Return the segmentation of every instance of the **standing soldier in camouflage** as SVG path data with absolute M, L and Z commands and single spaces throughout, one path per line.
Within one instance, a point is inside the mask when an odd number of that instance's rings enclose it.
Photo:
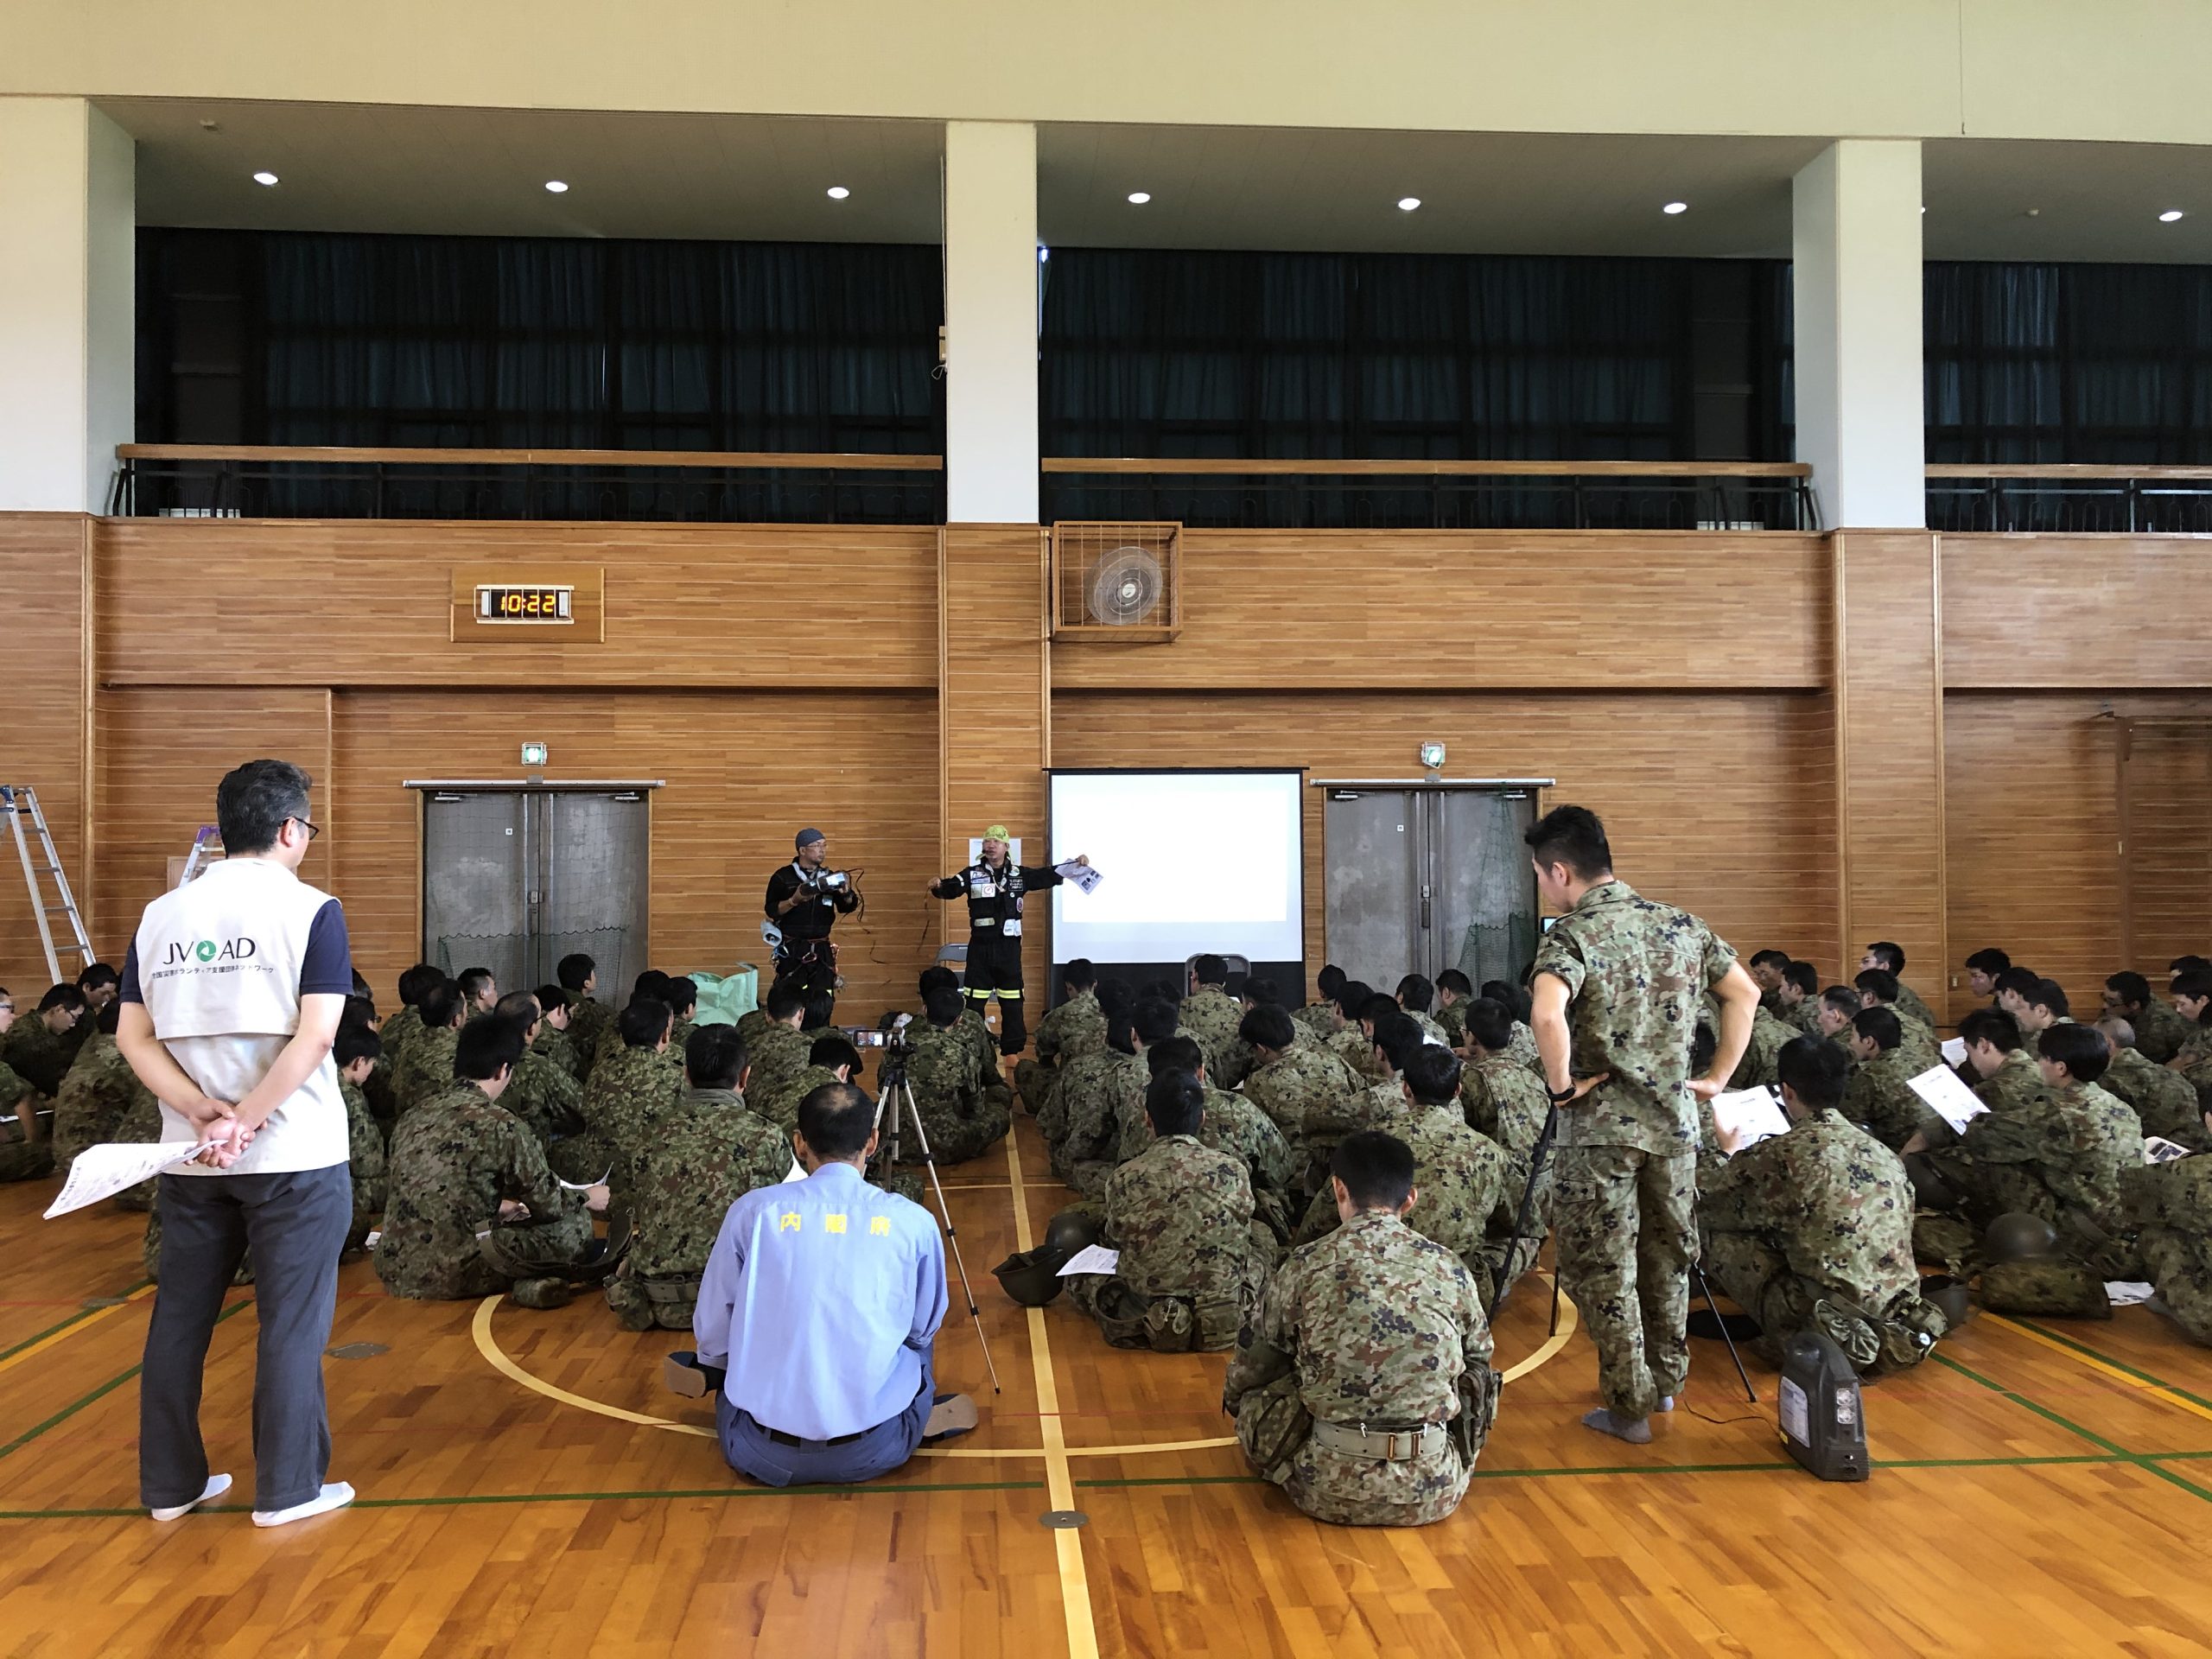
M 2135 1048 L 2135 1033 L 2127 1020 L 2108 1014 L 2094 1027 L 2105 1036 L 2112 1050 L 2112 1063 L 2100 1085 L 2135 1111 L 2145 1136 L 2157 1135 L 2196 1152 L 2212 1151 L 2212 1134 L 2209 1134 L 2195 1090 L 2185 1077 L 2151 1061 Z
M 729 1205 L 747 1192 L 782 1181 L 795 1159 L 791 1142 L 776 1126 L 747 1109 L 742 1095 L 746 1068 L 744 1050 L 733 1026 L 696 1027 L 684 1047 L 684 1090 L 672 1109 L 661 1120 L 641 1160 L 630 1205 L 631 1246 L 606 1286 L 607 1300 L 626 1330 L 690 1330 L 702 1274 Z
M 1262 1007 L 1244 1015 L 1239 1035 L 1254 1054 L 1254 1063 L 1243 1083 L 1243 1091 L 1281 1131 L 1293 1159 L 1293 1168 L 1302 1175 L 1312 1158 L 1303 1135 L 1308 1113 L 1330 1110 L 1363 1086 L 1335 1055 L 1314 1041 L 1300 1041 L 1294 1017 L 1276 1007 Z
M 594 998 L 597 979 L 595 963 L 588 955 L 575 953 L 564 957 L 556 964 L 556 979 L 569 997 L 569 1037 L 577 1061 L 577 1081 L 587 1083 L 601 1043 L 616 1017 L 616 1010 Z
M 1900 1153 L 1919 1135 L 1923 1145 L 1945 1129 L 1944 1120 L 1910 1088 L 1910 1079 L 1927 1069 L 1914 1070 L 1902 1046 L 1902 1022 L 1893 1008 L 1877 1006 L 1865 1008 L 1853 1017 L 1847 1039 L 1848 1079 L 1840 1105 L 1840 1114 L 1848 1122 L 1859 1126 L 1890 1151 Z
M 334 1039 L 332 1057 L 338 1071 L 347 1119 L 349 1146 L 348 1165 L 353 1192 L 353 1216 L 342 1254 L 360 1251 L 386 1204 L 388 1193 L 388 1156 L 383 1132 L 372 1112 L 363 1086 L 382 1051 L 378 1033 L 365 1023 L 342 1024 Z
M 1041 1118 L 1047 1108 L 1053 1084 L 1067 1064 L 1087 1054 L 1102 1052 L 1106 1046 L 1105 1020 L 1100 1007 L 1095 969 L 1088 958 L 1077 958 L 1062 969 L 1063 1001 L 1043 1017 L 1034 1035 L 1034 1058 L 1024 1058 L 1016 1063 L 1014 1084 L 1028 1112 Z
M 1459 1504 L 1495 1416 L 1502 1379 L 1491 1367 L 1492 1341 L 1473 1280 L 1456 1256 L 1406 1224 L 1415 1199 L 1415 1158 L 1405 1144 L 1377 1131 L 1348 1136 L 1332 1157 L 1331 1193 L 1342 1224 L 1330 1235 L 1296 1250 L 1268 1286 L 1256 1326 L 1230 1362 L 1223 1404 L 1236 1418 L 1238 1440 L 1252 1467 L 1314 1519 L 1341 1525 L 1420 1525 L 1444 1519 Z
M 1169 1352 L 1227 1351 L 1256 1306 L 1271 1263 L 1253 1244 L 1254 1198 L 1244 1165 L 1199 1141 L 1205 1091 L 1195 1077 L 1171 1071 L 1153 1082 L 1147 1094 L 1147 1116 L 1158 1140 L 1115 1173 L 1107 1185 L 1102 1243 L 1121 1253 L 1113 1274 L 1075 1274 L 1066 1281 L 1074 1306 L 1097 1320 L 1109 1344 Z
M 404 1115 L 395 1132 L 388 1166 L 389 1199 L 375 1262 L 378 1277 L 393 1296 L 422 1300 L 461 1300 L 512 1290 L 522 1306 L 548 1309 L 568 1302 L 569 1275 L 585 1264 L 594 1243 L 589 1208 L 606 1203 L 603 1188 L 579 1195 L 556 1182 L 533 1136 L 497 1103 L 521 1050 L 521 1037 L 506 1020 L 479 1020 L 462 1032 L 454 1062 L 457 1077 L 443 1092 Z
M 52 1153 L 60 1169 L 66 1175 L 78 1154 L 89 1146 L 118 1141 L 120 1126 L 141 1096 L 152 1099 L 117 1046 L 114 1035 L 120 1011 L 120 1002 L 111 1001 L 99 1012 L 96 1029 L 73 1060 L 56 1098 L 52 1125 Z
M 1649 1442 L 1649 1413 L 1669 1408 L 1687 1375 L 1688 1268 L 1696 1247 L 1693 1223 L 1699 1104 L 1724 1089 L 1748 1041 L 1758 992 L 1731 949 L 1693 914 L 1643 899 L 1615 876 L 1602 823 L 1585 807 L 1560 806 L 1526 833 L 1542 899 L 1561 916 L 1541 940 L 1535 966 L 1534 1023 L 1551 1101 L 1562 1109 L 1553 1213 L 1563 1287 L 1582 1311 L 1598 1352 L 1603 1407 L 1583 1418 L 1586 1426 L 1637 1445 Z M 1693 1081 L 1688 1055 L 1701 993 L 1711 988 L 1721 1001 L 1721 1027 L 1712 1070 Z
M 2212 1157 L 2201 1155 L 2126 1170 L 2121 1175 L 2123 1204 L 2128 1223 L 2137 1230 L 2137 1242 L 2147 1276 L 2158 1293 L 2152 1306 L 2171 1317 L 2191 1341 L 2212 1345 Z
M 1179 1026 L 1198 1041 L 1204 1052 L 1209 1077 L 1218 1089 L 1235 1089 L 1243 1080 L 1236 1041 L 1244 1010 L 1225 990 L 1229 970 L 1222 956 L 1202 953 L 1192 963 L 1190 990 L 1179 1007 Z
M 443 1092 L 454 1080 L 453 1063 L 463 1014 L 459 989 L 453 981 L 441 977 L 422 988 L 417 1005 L 422 1024 L 394 1068 L 393 1086 L 396 1120 L 432 1096 Z
M 2101 996 L 2104 1013 L 2127 1021 L 2135 1033 L 2135 1046 L 2144 1058 L 2163 1066 L 2171 1060 L 2191 1033 L 2191 1026 L 2173 1008 L 2153 996 L 2145 976 L 2132 972 L 2120 972 L 2107 977 Z
M 1147 1074 L 1142 1058 L 1136 1052 L 1133 1027 L 1134 991 L 1117 980 L 1100 987 L 1100 1002 L 1106 1019 L 1107 1048 L 1068 1063 L 1058 1079 L 1046 1112 L 1039 1120 L 1039 1129 L 1046 1137 L 1055 1176 L 1088 1198 L 1103 1198 L 1106 1183 L 1116 1166 L 1121 1135 L 1120 1103 L 1129 1091 L 1141 1088 Z
M 956 988 L 940 986 L 929 994 L 924 1021 L 910 1022 L 906 1028 L 906 1076 L 931 1156 L 940 1164 L 960 1163 L 977 1156 L 1003 1139 L 1012 1125 L 1009 1115 L 986 1101 L 976 1054 L 960 1032 L 964 1000 Z M 923 1147 L 910 1134 L 900 1151 L 907 1162 L 918 1162 Z
M 606 1182 L 619 1198 L 626 1197 L 633 1178 L 635 1160 L 643 1154 L 656 1124 L 671 1109 L 681 1089 L 680 1069 L 671 1065 L 665 1052 L 671 1017 L 665 1005 L 646 998 L 629 1004 L 618 1017 L 614 1029 L 621 1046 L 594 1064 L 581 1103 L 585 1131 L 555 1142 L 552 1157 L 556 1171 L 570 1182 Z
M 542 1146 L 549 1149 L 556 1140 L 582 1130 L 582 1089 L 568 1073 L 537 1047 L 537 1039 L 546 1028 L 541 1007 L 532 992 L 511 992 L 495 1004 L 495 1015 L 514 1025 L 525 1044 L 501 1103 L 537 1135 Z
M 1849 1122 L 1840 1110 L 1848 1064 L 1831 1044 L 1800 1036 L 1780 1056 L 1780 1085 L 1791 1129 L 1734 1154 L 1699 1204 L 1703 1260 L 1712 1277 L 1761 1327 L 1756 1351 L 1777 1365 L 1790 1338 L 1805 1332 L 1824 1334 L 1837 1341 L 1860 1376 L 1877 1376 L 1918 1363 L 1948 1327 L 1941 1313 L 1921 1297 L 1912 1246 L 1913 1191 L 1902 1164 L 1892 1151 Z

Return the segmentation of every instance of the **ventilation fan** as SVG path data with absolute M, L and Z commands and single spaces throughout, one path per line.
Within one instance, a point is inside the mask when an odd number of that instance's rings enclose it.
M 1122 644 L 1158 644 L 1174 639 L 1181 623 L 1178 588 L 1180 524 L 1166 524 L 1059 522 L 1052 525 L 1053 593 L 1053 638 L 1109 641 Z

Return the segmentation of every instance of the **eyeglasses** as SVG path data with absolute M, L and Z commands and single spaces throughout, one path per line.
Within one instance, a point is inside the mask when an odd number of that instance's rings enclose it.
M 300 824 L 307 830 L 310 842 L 321 833 L 321 827 L 304 817 L 296 816 L 290 821 Z

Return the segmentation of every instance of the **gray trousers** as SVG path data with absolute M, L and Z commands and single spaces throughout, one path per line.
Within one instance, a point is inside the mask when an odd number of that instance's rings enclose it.
M 342 1163 L 315 1171 L 233 1176 L 162 1175 L 158 1196 L 163 1236 L 157 1287 L 140 1374 L 140 1472 L 142 1501 L 149 1508 L 171 1507 L 197 1499 L 210 1474 L 199 1422 L 205 1359 L 233 1273 L 250 1248 L 255 1266 L 258 1337 L 252 1414 L 257 1510 L 274 1512 L 316 1497 L 327 1474 L 331 1446 L 321 1360 L 334 1320 L 338 1260 L 353 1217 L 350 1169 Z

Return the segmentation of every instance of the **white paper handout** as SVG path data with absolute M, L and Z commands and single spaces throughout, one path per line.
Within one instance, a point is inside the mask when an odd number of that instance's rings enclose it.
M 2192 1156 L 2191 1148 L 2157 1135 L 2145 1135 L 2144 1139 L 2145 1165 L 2158 1165 Z
M 195 1156 L 202 1149 L 199 1144 L 181 1141 L 156 1143 L 105 1143 L 87 1147 L 76 1156 L 61 1191 L 43 1214 L 48 1220 L 110 1198 Z
M 1058 1271 L 1058 1277 L 1083 1274 L 1110 1274 L 1117 1270 L 1119 1250 L 1093 1244 L 1076 1252 Z
M 1938 1066 L 1909 1080 L 1909 1086 L 1956 1132 L 1963 1133 L 1968 1122 L 1990 1109 L 1947 1067 Z
M 1086 894 L 1093 891 L 1103 879 L 1103 874 L 1094 868 L 1071 861 L 1054 866 L 1055 871 Z
M 1967 1046 L 1963 1039 L 1955 1037 L 1944 1040 L 1941 1046 L 1942 1055 L 1948 1063 L 1955 1066 L 1963 1065 L 1966 1061 L 1967 1054 Z
M 808 1174 L 794 1155 L 789 1170 L 783 1179 L 783 1184 L 804 1181 L 808 1179 Z
M 1789 1124 L 1783 1106 L 1770 1087 L 1760 1087 L 1718 1094 L 1710 1100 L 1720 1146 L 1730 1155 L 1759 1141 L 1787 1133 Z
M 2139 1305 L 2149 1300 L 2155 1293 L 2154 1287 L 2147 1281 L 2107 1281 L 2105 1287 L 2108 1300 L 2114 1307 Z

